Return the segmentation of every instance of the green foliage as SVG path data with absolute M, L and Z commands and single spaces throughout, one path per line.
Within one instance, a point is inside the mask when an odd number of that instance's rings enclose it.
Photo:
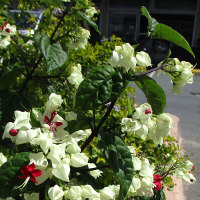
M 41 35 L 40 39 L 39 40 L 39 47 L 42 53 L 46 60 L 47 66 L 47 73 L 49 74 L 61 68 L 65 65 L 66 65 L 67 59 L 67 55 L 65 51 L 64 52 L 59 42 L 55 43 L 52 46 L 50 43 L 49 37 L 46 35 Z M 38 44 L 38 40 L 39 36 L 37 36 L 36 44 Z
M 143 15 L 147 18 L 148 22 L 148 29 L 150 32 L 154 32 L 154 29 L 155 27 L 158 23 L 155 19 L 151 17 L 151 16 L 146 8 L 147 7 L 142 6 L 141 8 L 142 14 Z
M 1 73 L 0 80 L 0 91 L 7 90 L 12 84 L 16 82 L 16 79 L 19 75 L 20 74 L 18 70 L 14 67 L 8 67 L 4 70 L 5 71 Z
M 183 36 L 176 31 L 170 27 L 164 24 L 159 23 L 155 26 L 153 34 L 153 38 L 158 39 L 163 39 L 174 43 L 178 45 L 186 50 L 195 57 L 195 56 L 189 44 Z
M 93 21 L 87 17 L 87 16 L 80 12 L 77 12 L 78 16 L 79 16 L 86 22 L 90 25 L 100 34 L 100 32 L 99 32 L 97 24 Z
M 166 97 L 164 92 L 162 88 L 151 78 L 145 75 L 146 76 L 140 76 L 135 78 L 137 79 L 134 80 L 137 85 L 144 93 L 147 99 L 147 101 L 152 107 L 153 113 L 158 115 L 162 113 L 163 113 L 164 110 L 166 105 Z
M 118 198 L 119 200 L 123 200 L 125 197 L 128 191 L 132 181 L 133 175 L 133 171 L 134 167 L 132 161 L 132 156 L 128 148 L 121 138 L 113 134 L 107 134 L 102 132 L 99 137 L 99 144 L 101 149 L 109 165 L 116 175 L 120 184 L 120 190 Z
M 83 80 L 79 87 L 77 91 L 76 100 L 76 105 L 77 109 L 78 107 L 82 110 L 89 110 L 91 109 L 107 103 L 118 97 L 128 84 L 130 80 L 130 79 L 129 75 L 123 74 L 119 73 L 121 72 L 116 72 L 111 66 L 107 65 L 102 65 L 91 70 L 87 77 Z
M 18 177 L 20 174 L 20 168 L 23 166 L 28 164 L 29 162 L 29 152 L 24 152 L 20 153 L 15 156 L 7 162 L 3 164 L 0 168 L 0 181 L 1 185 L 0 196 L 1 198 L 12 197 L 16 196 L 20 194 L 20 190 L 18 190 L 14 189 L 15 186 L 19 184 L 20 186 L 24 180 L 18 178 Z

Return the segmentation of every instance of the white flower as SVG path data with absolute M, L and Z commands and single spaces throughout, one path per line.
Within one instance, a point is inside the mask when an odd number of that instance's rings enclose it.
M 76 38 L 75 39 L 71 39 L 67 45 L 69 48 L 73 49 L 77 49 L 82 48 L 80 49 L 85 49 L 86 44 L 87 45 L 89 37 L 90 37 L 90 32 L 87 30 L 81 27 L 80 26 L 76 32 L 69 33 L 74 36 L 75 34 Z
M 127 73 L 130 69 L 133 69 L 134 71 L 136 64 L 136 59 L 133 54 L 134 54 L 134 48 L 128 43 L 127 43 L 120 46 L 116 46 L 112 56 L 108 61 L 113 67 L 123 67 Z
M 37 138 L 40 137 L 41 134 L 44 134 L 42 133 L 40 128 L 36 128 L 38 129 L 33 129 L 27 130 L 27 136 L 30 143 L 30 144 L 35 145 L 37 144 Z
M 80 153 L 81 151 L 81 149 L 78 144 L 76 139 L 74 138 L 70 135 L 68 136 L 66 136 L 64 140 L 66 141 L 66 147 L 67 145 L 66 152 L 71 153 Z
M 139 171 L 139 175 L 143 177 L 149 177 L 153 178 L 153 175 L 154 171 L 153 167 L 149 165 L 150 164 L 146 162 L 149 160 L 143 160 L 141 163 L 141 170 Z
M 72 112 L 68 112 L 66 118 L 67 122 L 68 121 L 76 120 L 77 118 L 77 114 L 75 112 L 71 111 Z
M 134 194 L 132 193 L 135 193 L 141 186 L 141 182 L 139 178 L 137 177 L 133 177 L 131 185 L 129 189 L 128 193 L 130 196 Z
M 163 113 L 157 116 L 157 120 L 156 122 L 157 126 L 155 131 L 156 133 L 154 134 L 159 135 L 162 137 L 163 136 L 167 136 L 169 133 L 170 128 L 172 128 L 173 124 L 173 120 L 170 114 L 168 113 Z
M 88 160 L 89 158 L 83 153 L 76 153 L 71 155 L 70 165 L 74 167 L 82 167 L 88 164 Z
M 193 163 L 189 160 L 187 160 L 184 165 L 184 168 L 187 170 L 191 170 L 194 165 L 194 163 Z
M 107 187 L 105 187 L 101 190 L 100 191 L 100 196 L 101 200 L 108 200 L 115 199 L 116 195 L 114 189 L 115 188 L 111 185 Z
M 90 200 L 93 199 L 99 199 L 100 200 L 100 194 L 93 189 L 91 185 L 86 185 L 82 186 L 82 196 L 84 199 L 89 198 Z
M 131 119 L 133 118 L 123 118 L 121 122 L 122 128 L 122 132 L 132 133 L 137 130 L 141 128 L 141 123 L 137 120 Z
M 0 166 L 4 164 L 6 161 L 7 163 L 7 158 L 4 156 L 2 152 L 0 152 Z
M 83 80 L 83 77 L 81 71 L 81 65 L 79 64 L 78 63 L 76 67 L 75 65 L 72 69 L 72 71 L 71 75 L 66 79 L 68 80 L 70 84 L 74 85 L 77 90 L 80 84 Z
M 51 93 L 51 95 L 50 95 L 48 100 L 46 104 L 46 112 L 47 110 L 49 114 L 53 111 L 57 110 L 61 105 L 63 101 L 60 95 L 54 94 L 56 93 Z M 48 115 L 48 114 L 45 113 L 45 115 L 49 116 Z
M 86 129 L 84 130 L 79 130 L 71 134 L 72 137 L 76 139 L 77 143 L 79 141 L 84 141 L 91 133 L 92 132 L 91 129 Z
M 52 146 L 53 142 L 53 138 L 54 136 L 53 137 L 53 132 L 45 131 L 47 132 L 42 133 L 38 136 L 39 137 L 35 139 L 35 143 L 39 145 L 45 154 L 47 154 L 48 151 L 51 146 Z
M 144 140 L 145 140 L 148 134 L 148 127 L 145 125 L 141 124 L 141 125 L 140 129 L 136 130 L 135 129 L 135 134 L 142 138 Z
M 30 153 L 29 157 L 30 161 L 30 165 L 32 163 L 34 163 L 37 168 L 42 169 L 46 169 L 48 165 L 48 162 L 43 153 L 44 152 L 41 152 L 37 153 Z
M 94 15 L 98 13 L 95 7 L 89 7 L 85 12 L 86 16 L 91 19 Z
M 63 188 L 61 188 L 57 185 L 53 186 L 55 187 L 51 187 L 48 191 L 49 198 L 52 200 L 62 200 L 64 195 L 64 193 L 62 189 Z
M 136 108 L 133 116 L 134 119 L 142 120 L 143 121 L 148 119 L 151 118 L 152 114 L 152 109 L 150 104 L 146 103 L 143 104 Z
M 30 123 L 29 124 L 30 118 L 30 113 L 26 112 L 16 111 L 14 112 L 15 116 L 15 120 L 14 123 L 10 122 L 6 124 L 4 133 L 3 134 L 2 139 L 7 138 L 9 138 L 18 145 L 19 144 L 27 143 L 28 141 L 27 135 L 26 131 L 32 127 Z
M 5 48 L 10 44 L 10 40 L 11 40 L 10 36 L 5 37 L 1 37 L 0 35 L 0 49 L 4 49 Z
M 151 62 L 151 58 L 150 58 L 149 54 L 143 51 L 139 52 L 137 52 L 136 57 L 137 63 L 140 67 L 141 66 L 145 67 L 152 66 Z
M 134 171 L 141 170 L 141 160 L 137 157 L 132 157 L 133 167 L 134 165 Z
M 69 190 L 65 195 L 65 197 L 71 200 L 82 200 L 82 188 L 79 186 L 72 186 Z
M 66 143 L 62 143 L 64 144 L 55 145 L 57 144 L 52 144 L 50 148 L 50 152 L 47 157 L 47 158 L 51 160 L 53 168 L 54 167 L 61 161 L 61 159 L 65 157 L 65 153 Z
M 31 193 L 33 194 L 24 193 L 24 199 L 27 200 L 39 200 L 39 193 Z
M 98 169 L 94 170 L 89 171 L 89 174 L 95 178 L 95 179 L 99 177 L 100 177 L 103 172 Z M 93 163 L 88 163 L 88 167 L 89 169 L 94 168 L 96 168 L 96 165 Z
M 57 166 L 52 170 L 52 174 L 59 179 L 64 181 L 69 182 L 70 164 L 69 166 L 70 162 L 70 159 L 69 158 L 65 158 L 60 161 L 62 162 L 59 162 Z
M 130 152 L 131 152 L 132 156 L 135 156 L 136 155 L 136 151 L 134 146 L 126 146 L 128 147 Z

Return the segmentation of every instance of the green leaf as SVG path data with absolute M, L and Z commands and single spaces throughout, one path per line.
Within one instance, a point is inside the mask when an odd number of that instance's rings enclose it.
M 111 66 L 104 65 L 92 69 L 88 75 L 81 83 L 77 91 L 76 98 L 76 107 L 81 109 L 84 111 L 92 109 L 94 106 L 94 108 L 107 103 L 118 97 L 121 93 L 127 86 L 129 83 L 130 78 L 128 74 L 119 74 L 121 73 L 115 71 Z
M 12 67 L 7 67 L 5 71 L 4 71 L 0 77 L 0 91 L 6 90 L 16 81 L 17 75 L 18 77 L 20 73 L 19 72 L 16 68 Z
M 0 112 L 2 112 L 2 114 L 0 120 L 0 124 L 4 125 L 9 121 L 13 121 L 13 115 L 15 110 L 19 110 L 24 111 L 25 109 L 24 105 L 25 106 L 27 107 L 25 108 L 29 108 L 30 105 L 28 103 L 25 98 L 16 93 L 14 93 L 7 91 L 2 91 L 4 92 L 0 92 L 0 99 L 1 103 L 0 106 Z
M 13 197 L 17 196 L 20 192 L 19 190 L 15 190 L 14 187 L 17 186 L 21 185 L 24 181 L 23 179 L 19 179 L 18 176 L 20 176 L 21 173 L 20 170 L 21 167 L 27 165 L 29 162 L 29 152 L 23 152 L 16 155 L 10 160 L 9 160 L 0 167 L 0 179 L 1 187 L 0 194 L 0 198 Z
M 49 37 L 46 35 L 42 35 L 39 41 L 39 45 L 40 49 L 46 60 L 47 66 L 48 66 L 47 70 L 47 74 L 48 73 L 52 72 L 58 69 L 64 67 L 67 62 L 68 57 L 66 52 L 64 51 L 63 50 L 59 42 L 55 43 L 52 46 L 50 43 Z M 38 39 L 39 38 L 35 39 L 37 45 Z
M 165 94 L 163 90 L 156 82 L 156 81 L 146 75 L 142 75 L 144 76 L 139 76 L 134 80 L 137 85 L 144 93 L 147 99 L 147 101 L 151 106 L 154 114 L 158 114 L 156 115 L 163 113 L 164 110 L 166 105 L 166 98 Z
M 96 23 L 90 19 L 85 15 L 79 11 L 76 13 L 86 22 L 90 25 L 100 34 L 100 30 L 99 32 L 98 27 Z
M 133 109 L 130 98 L 127 94 L 128 107 L 128 115 L 132 115 L 133 111 Z
M 148 22 L 148 30 L 151 32 L 153 32 L 156 25 L 157 24 L 159 23 L 153 18 L 151 16 L 146 8 L 147 7 L 142 6 L 141 8 L 142 14 L 143 15 L 147 18 Z
M 189 44 L 183 36 L 176 31 L 170 27 L 164 24 L 159 23 L 157 23 L 154 29 L 153 36 L 154 39 L 163 39 L 172 42 L 188 51 L 191 55 L 192 54 L 194 58 L 195 56 Z
M 117 136 L 110 133 L 111 134 L 106 134 L 103 132 L 99 134 L 99 144 L 102 151 L 110 167 L 115 173 L 117 177 L 120 184 L 120 190 L 118 198 L 118 200 L 123 200 L 125 197 L 128 191 L 132 181 L 133 175 L 133 168 L 134 168 L 132 160 L 132 156 L 127 146 L 120 137 Z

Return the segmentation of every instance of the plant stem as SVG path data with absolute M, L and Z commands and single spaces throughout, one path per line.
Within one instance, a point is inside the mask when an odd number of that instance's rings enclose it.
M 79 172 L 84 172 L 96 170 L 107 168 L 109 168 L 109 165 L 104 165 L 106 166 L 95 167 L 95 168 L 81 169 L 77 169 L 74 171 Z
M 105 122 L 113 108 L 117 100 L 118 99 L 116 99 L 112 101 L 105 114 L 102 118 L 97 127 L 95 128 L 94 129 L 91 134 L 87 139 L 83 145 L 81 147 L 81 152 L 90 144 L 93 139 L 93 138 L 97 136 L 99 131 L 103 124 Z
M 161 67 L 157 67 L 146 71 L 141 73 L 136 74 L 133 76 L 133 80 L 135 80 L 137 77 L 148 74 L 152 72 L 157 71 L 164 68 L 164 65 L 159 66 Z

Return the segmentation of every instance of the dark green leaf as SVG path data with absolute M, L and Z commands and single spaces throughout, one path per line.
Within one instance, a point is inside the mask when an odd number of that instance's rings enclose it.
M 90 19 L 85 15 L 82 13 L 78 11 L 77 14 L 85 21 L 90 25 L 100 34 L 100 33 L 98 29 L 98 27 L 96 23 Z
M 115 173 L 117 177 L 120 184 L 120 190 L 118 198 L 120 200 L 124 200 L 125 197 L 128 191 L 132 181 L 133 175 L 133 169 L 134 167 L 132 161 L 132 156 L 127 146 L 120 137 L 114 135 L 110 133 L 110 134 L 101 133 L 99 136 L 99 144 L 106 159 L 110 167 Z
M 92 69 L 88 75 L 81 83 L 77 91 L 76 98 L 76 106 L 77 108 L 81 108 L 83 111 L 91 109 L 107 103 L 118 97 L 121 93 L 127 86 L 129 82 L 130 77 L 126 74 L 121 74 L 117 72 L 110 66 L 103 65 Z
M 156 82 L 156 81 L 146 75 L 145 75 L 137 77 L 135 80 L 134 80 L 137 85 L 144 93 L 147 99 L 147 101 L 151 106 L 154 114 L 158 114 L 156 115 L 163 113 L 164 110 L 166 105 L 166 98 L 165 94 L 163 90 Z
M 35 46 L 39 48 L 40 44 L 40 40 L 43 35 L 41 34 L 36 34 L 36 36 L 35 34 L 33 38 L 34 44 Z
M 141 10 L 143 15 L 147 18 L 148 22 L 148 29 L 151 33 L 152 32 L 154 31 L 154 27 L 157 26 L 155 25 L 159 23 L 153 18 L 151 16 L 146 8 L 147 7 L 142 6 Z
M 0 198 L 13 197 L 20 194 L 18 193 L 20 192 L 19 190 L 15 190 L 14 187 L 17 186 L 21 185 L 24 181 L 23 179 L 20 179 L 17 177 L 21 175 L 20 168 L 23 166 L 28 164 L 29 162 L 29 152 L 23 152 L 16 155 L 10 160 L 3 164 L 0 168 L 0 179 L 1 187 L 0 194 Z
M 47 5 L 60 6 L 62 1 L 63 0 L 40 0 L 41 3 L 45 3 Z
M 19 95 L 18 94 L 7 91 L 3 91 L 5 92 L 0 92 L 0 102 L 1 100 L 0 108 L 0 112 L 2 112 L 2 115 L 0 119 L 0 123 L 3 125 L 6 125 L 4 124 L 10 121 L 13 121 L 13 117 L 14 113 L 15 110 L 19 110 L 24 111 L 26 106 L 26 108 L 29 108 L 29 105 L 25 98 L 24 98 Z
M 163 39 L 172 42 L 188 51 L 191 55 L 192 54 L 194 58 L 195 56 L 189 44 L 183 36 L 176 31 L 170 27 L 164 24 L 159 23 L 155 25 L 153 36 L 154 39 Z
M 19 72 L 16 68 L 12 67 L 7 67 L 6 71 L 2 73 L 2 75 L 0 77 L 0 91 L 6 90 L 16 81 L 17 75 L 18 77 L 20 73 Z
M 47 66 L 48 66 L 47 71 L 49 73 L 54 71 L 58 69 L 63 67 L 67 62 L 67 57 L 68 59 L 66 52 L 64 51 L 63 50 L 59 42 L 55 43 L 52 46 L 50 43 L 49 37 L 46 35 L 45 35 L 41 37 L 39 42 L 40 48 L 40 49 L 46 60 Z

